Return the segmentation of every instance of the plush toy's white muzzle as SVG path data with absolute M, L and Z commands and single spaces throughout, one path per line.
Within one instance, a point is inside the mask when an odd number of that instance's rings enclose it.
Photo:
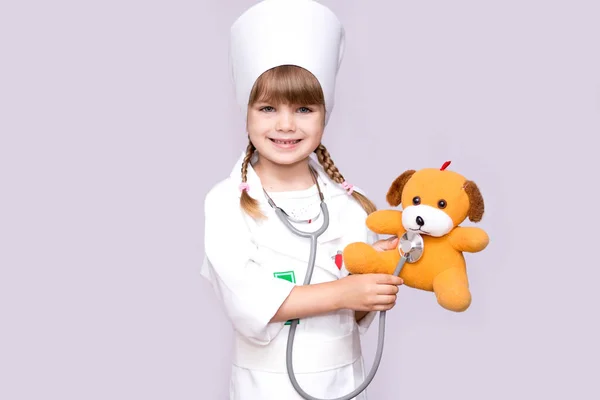
M 441 237 L 451 231 L 454 226 L 452 219 L 442 210 L 428 205 L 424 205 L 407 206 L 402 213 L 402 221 L 404 228 L 408 231 L 418 232 L 424 234 L 436 237 Z

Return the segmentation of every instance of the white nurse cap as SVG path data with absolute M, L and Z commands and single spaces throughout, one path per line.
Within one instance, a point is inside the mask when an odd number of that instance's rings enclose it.
M 301 67 L 309 71 L 318 79 L 324 92 L 327 122 L 334 105 L 334 98 L 336 77 L 343 57 L 345 36 L 344 28 L 334 13 L 326 7 L 313 0 L 263 0 L 249 9 L 237 19 L 231 27 L 230 46 L 230 63 L 237 101 L 245 117 L 252 87 L 259 76 L 266 71 L 274 67 L 287 64 Z

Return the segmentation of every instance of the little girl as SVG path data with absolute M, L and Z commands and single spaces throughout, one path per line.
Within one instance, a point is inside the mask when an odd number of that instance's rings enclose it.
M 228 177 L 215 185 L 205 198 L 205 259 L 201 273 L 210 281 L 234 328 L 234 350 L 230 389 L 230 400 L 286 400 L 301 399 L 291 384 L 286 369 L 286 349 L 290 320 L 299 319 L 294 344 L 293 366 L 298 382 L 306 393 L 322 399 L 336 398 L 350 393 L 364 381 L 367 372 L 363 364 L 360 336 L 369 327 L 377 311 L 388 310 L 394 306 L 401 279 L 391 275 L 348 275 L 340 255 L 347 244 L 357 241 L 367 242 L 382 250 L 397 247 L 397 239 L 376 241 L 377 237 L 366 228 L 365 219 L 376 208 L 359 190 L 346 182 L 321 140 L 333 107 L 335 80 L 343 54 L 344 30 L 337 18 L 329 9 L 311 0 L 264 0 L 246 11 L 231 27 L 230 59 L 237 100 L 245 113 L 249 144 Z M 311 285 L 302 286 L 309 260 L 310 242 L 292 233 L 275 214 L 274 207 L 282 208 L 295 226 L 304 231 L 316 231 L 323 223 L 322 200 L 329 211 L 329 228 L 319 237 Z M 357 399 L 367 399 L 365 391 Z

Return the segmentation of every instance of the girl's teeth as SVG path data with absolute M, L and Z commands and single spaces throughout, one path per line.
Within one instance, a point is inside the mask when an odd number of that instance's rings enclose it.
M 275 143 L 282 144 L 295 144 L 299 142 L 299 140 L 292 141 L 288 141 L 274 140 Z

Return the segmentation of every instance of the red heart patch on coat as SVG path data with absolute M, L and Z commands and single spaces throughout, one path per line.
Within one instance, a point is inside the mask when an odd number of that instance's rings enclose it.
M 332 258 L 334 258 L 335 265 L 337 266 L 337 268 L 341 270 L 343 260 L 342 255 L 342 251 L 337 251 L 336 255 Z

